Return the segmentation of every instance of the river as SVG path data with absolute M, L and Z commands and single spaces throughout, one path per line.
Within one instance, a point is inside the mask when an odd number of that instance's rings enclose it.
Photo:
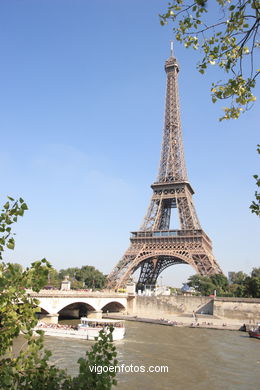
M 231 390 L 258 390 L 260 386 L 260 341 L 256 339 L 250 339 L 246 333 L 233 331 L 220 330 L 180 328 L 134 322 L 126 322 L 126 336 L 124 340 L 115 342 L 118 353 L 119 364 L 138 366 L 144 366 L 147 371 L 150 366 L 168 366 L 168 372 L 152 373 L 145 372 L 127 373 L 121 373 L 117 374 L 118 385 L 115 389 L 122 390 L 132 390 L 136 389 L 147 390 Z M 46 337 L 45 342 L 46 347 L 52 351 L 52 361 L 62 368 L 66 368 L 70 374 L 76 375 L 78 368 L 77 361 L 93 343 L 89 341 Z

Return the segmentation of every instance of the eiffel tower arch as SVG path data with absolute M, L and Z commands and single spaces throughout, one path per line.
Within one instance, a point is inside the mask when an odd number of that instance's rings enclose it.
M 130 245 L 123 257 L 116 265 L 108 277 L 108 287 L 117 289 L 126 284 L 136 270 L 140 268 L 140 273 L 138 285 L 155 285 L 159 274 L 168 267 L 177 264 L 190 264 L 196 272 L 202 275 L 218 274 L 222 272 L 212 252 L 212 244 L 210 239 L 202 229 L 193 203 L 192 196 L 194 192 L 188 180 L 185 163 L 182 136 L 179 101 L 178 80 L 179 66 L 173 54 L 173 47 L 171 43 L 171 56 L 165 63 L 166 79 L 166 92 L 165 115 L 159 172 L 157 179 L 151 186 L 153 193 L 146 215 L 139 230 L 131 233 Z M 177 209 L 180 229 L 170 229 L 172 209 Z

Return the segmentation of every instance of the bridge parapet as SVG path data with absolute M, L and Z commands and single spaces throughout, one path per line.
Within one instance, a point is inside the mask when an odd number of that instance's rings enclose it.
M 68 298 L 75 297 L 88 298 L 86 297 L 99 298 L 127 298 L 129 294 L 125 293 L 118 293 L 110 291 L 96 291 L 94 292 L 82 290 L 49 290 L 40 290 L 38 293 L 31 290 L 27 290 L 28 293 L 33 297 L 55 297 L 60 298 L 64 297 Z

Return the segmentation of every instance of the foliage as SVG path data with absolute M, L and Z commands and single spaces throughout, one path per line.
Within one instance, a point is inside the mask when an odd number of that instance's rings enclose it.
M 43 332 L 37 331 L 39 337 L 33 336 L 33 329 L 37 322 L 35 314 L 39 302 L 28 294 L 29 289 L 38 292 L 47 282 L 52 266 L 44 259 L 34 262 L 31 267 L 24 270 L 14 264 L 1 262 L 0 267 L 0 375 L 1 390 L 77 390 L 81 389 L 88 390 L 109 390 L 116 382 L 114 372 L 109 371 L 98 375 L 90 370 L 90 366 L 94 363 L 102 365 L 113 366 L 117 365 L 115 347 L 111 344 L 112 336 L 101 333 L 99 339 L 90 351 L 86 353 L 86 358 L 78 360 L 80 372 L 78 376 L 73 378 L 66 373 L 49 362 L 50 352 L 44 349 Z M 11 225 L 16 222 L 18 217 L 23 215 L 27 207 L 23 200 L 15 201 L 10 197 L 0 214 L 0 256 L 6 248 L 14 249 L 15 243 L 11 229 Z M 16 340 L 21 332 L 24 336 L 25 342 L 21 350 L 15 353 Z
M 230 284 L 228 292 L 226 295 L 228 296 L 235 297 L 245 297 L 246 295 L 245 286 L 243 282 L 243 284 L 239 284 L 234 283 Z
M 251 275 L 251 277 L 260 277 L 260 267 L 256 268 L 255 266 L 252 270 Z
M 255 198 L 256 200 L 252 202 L 251 207 L 250 205 L 251 212 L 256 214 L 256 215 L 260 216 L 260 193 L 259 191 L 255 191 Z M 257 187 L 259 187 L 260 189 L 260 177 L 257 175 L 252 176 L 255 178 Z M 260 153 L 260 144 L 258 145 L 257 146 L 257 151 L 259 155 Z
M 241 271 L 237 272 L 231 272 L 229 275 L 230 282 L 233 284 L 237 284 L 240 285 L 244 284 L 245 280 L 247 276 L 248 275 Z
M 72 280 L 72 288 L 93 288 L 100 289 L 104 287 L 106 279 L 104 274 L 92 266 L 83 266 L 80 268 L 70 268 L 62 270 L 59 273 L 59 278 L 63 279 L 66 275 L 69 275 Z
M 49 270 L 48 277 L 48 281 L 47 285 L 52 287 L 57 288 L 59 289 L 61 286 L 61 281 L 59 277 L 59 273 L 56 269 L 52 268 Z
M 223 296 L 246 297 L 260 298 L 260 268 L 253 268 L 250 276 L 241 271 L 237 272 L 232 272 L 230 275 L 230 284 L 227 278 L 223 275 L 219 274 L 207 276 L 202 276 L 197 274 L 190 277 L 188 281 L 188 286 L 193 287 L 202 295 L 212 295 L 216 289 L 217 296 Z
M 194 288 L 203 295 L 209 295 L 213 294 L 216 289 L 217 296 L 218 295 L 223 295 L 226 293 L 228 286 L 228 281 L 226 277 L 224 275 L 220 274 L 213 275 L 207 276 L 202 276 L 197 274 L 190 277 L 188 281 L 189 286 Z
M 176 40 L 184 44 L 186 48 L 200 49 L 202 53 L 202 57 L 197 66 L 200 73 L 203 74 L 209 66 L 217 66 L 227 74 L 231 75 L 224 80 L 212 84 L 211 93 L 213 102 L 224 99 L 231 99 L 230 106 L 224 109 L 225 115 L 219 120 L 234 118 L 238 118 L 242 112 L 246 110 L 252 102 L 256 100 L 252 91 L 256 84 L 256 79 L 260 72 L 256 67 L 254 63 L 255 50 L 259 48 L 259 43 L 256 39 L 260 21 L 260 4 L 259 0 L 217 0 L 213 3 L 208 0 L 173 0 L 169 4 L 166 12 L 160 16 L 160 23 L 164 25 L 171 21 L 173 22 L 173 30 Z
M 260 298 L 260 277 L 247 277 L 245 281 L 245 291 L 244 295 L 248 297 Z
M 78 362 L 80 365 L 80 372 L 78 377 L 74 378 L 73 384 L 80 387 L 75 387 L 75 389 L 80 389 L 84 390 L 86 389 L 109 390 L 111 387 L 111 385 L 116 385 L 116 381 L 114 378 L 116 374 L 115 369 L 118 363 L 116 359 L 117 354 L 116 351 L 116 347 L 112 345 L 112 335 L 113 327 L 111 327 L 109 335 L 107 336 L 104 331 L 101 331 L 99 335 L 99 342 L 94 345 L 90 351 L 86 353 L 87 359 L 80 358 Z M 90 367 L 111 367 L 111 369 L 103 372 L 101 376 L 98 372 L 90 370 Z
M 19 199 L 19 201 L 14 201 L 14 199 L 8 196 L 8 200 L 4 205 L 0 215 L 0 233 L 2 233 L 0 237 L 0 260 L 2 260 L 2 253 L 5 246 L 10 249 L 14 249 L 15 243 L 13 235 L 11 231 L 11 225 L 17 221 L 18 216 L 23 216 L 25 210 L 29 209 L 26 204 L 22 198 Z

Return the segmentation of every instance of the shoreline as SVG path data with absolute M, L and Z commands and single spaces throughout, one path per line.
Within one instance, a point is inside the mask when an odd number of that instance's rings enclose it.
M 216 318 L 207 318 L 207 322 L 204 317 L 200 319 L 196 322 L 192 317 L 176 316 L 172 319 L 167 319 L 163 318 L 157 319 L 148 317 L 128 315 L 118 315 L 114 313 L 103 315 L 103 318 L 119 319 L 129 321 L 140 322 L 159 325 L 168 326 L 183 327 L 187 327 L 195 329 L 208 329 L 221 330 L 240 331 L 241 327 L 245 324 L 247 329 L 243 331 L 247 331 L 249 327 L 253 327 L 255 324 L 249 324 L 245 322 L 227 323 L 224 319 Z

